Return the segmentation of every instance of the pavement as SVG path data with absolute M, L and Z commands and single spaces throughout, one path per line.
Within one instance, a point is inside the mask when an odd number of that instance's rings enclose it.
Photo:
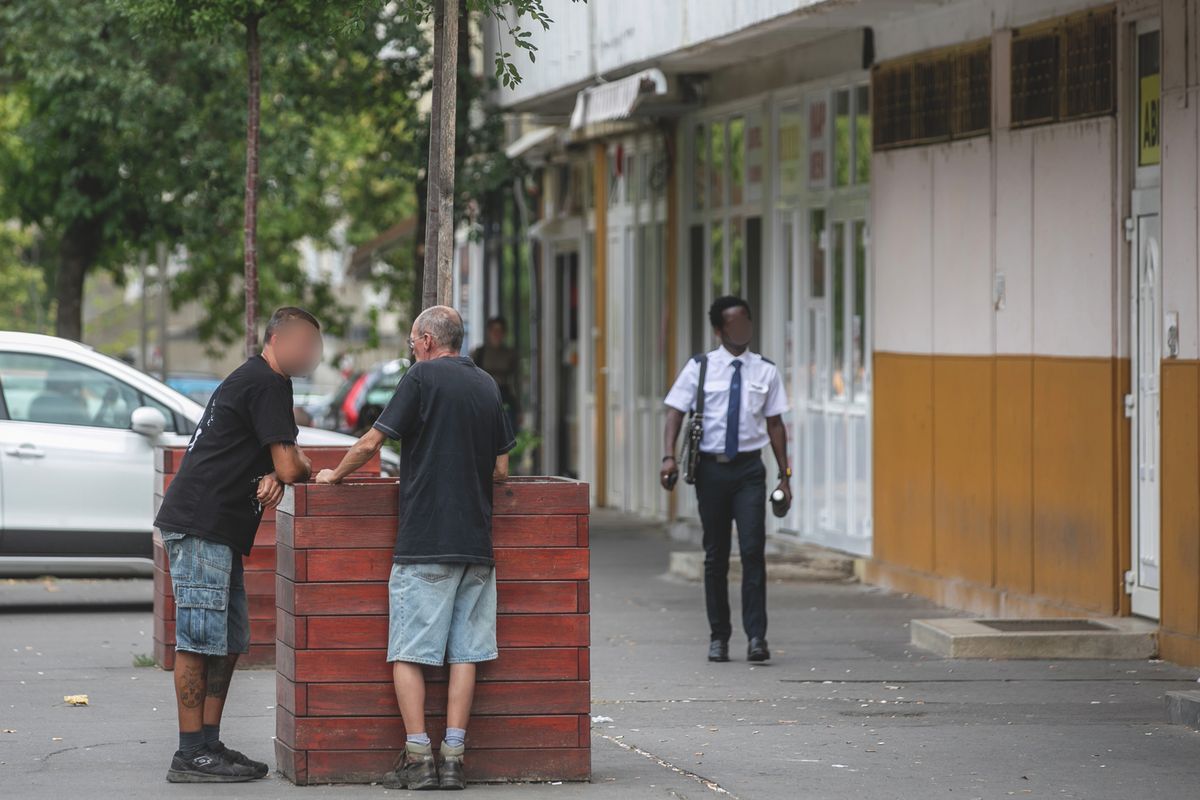
M 751 667 L 744 659 L 744 640 L 735 637 L 731 664 L 706 663 L 707 630 L 700 586 L 667 575 L 671 543 L 660 527 L 609 514 L 593 517 L 592 643 L 594 779 L 590 784 L 471 786 L 470 795 L 504 798 L 729 799 L 1085 798 L 1089 800 L 1200 797 L 1200 732 L 1165 723 L 1164 694 L 1197 687 L 1197 672 L 1158 661 L 971 661 L 940 658 L 909 646 L 909 619 L 955 615 L 921 600 L 847 582 L 773 582 L 769 588 L 771 664 Z M 294 787 L 276 774 L 260 782 L 217 787 L 169 786 L 162 781 L 176 738 L 171 677 L 153 667 L 137 666 L 151 651 L 151 583 L 146 580 L 0 581 L 0 798 L 339 798 L 410 795 L 373 786 Z M 235 676 L 223 730 L 225 741 L 253 756 L 269 760 L 274 723 L 274 672 L 245 670 Z M 62 701 L 70 694 L 88 694 L 89 706 L 71 708 Z

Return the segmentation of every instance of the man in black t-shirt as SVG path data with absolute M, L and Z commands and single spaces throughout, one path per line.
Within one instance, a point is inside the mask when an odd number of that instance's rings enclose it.
M 171 782 L 233 782 L 265 777 L 268 765 L 251 759 L 220 742 L 220 723 L 230 680 L 239 655 L 249 650 L 249 622 L 241 559 L 250 553 L 263 510 L 279 504 L 284 485 L 309 478 L 311 463 L 296 445 L 298 431 L 294 420 L 291 375 L 308 375 L 320 361 L 322 347 L 318 321 L 302 308 L 286 307 L 276 311 L 266 327 L 263 350 L 232 372 L 214 392 L 194 433 L 178 471 L 167 490 L 155 522 L 167 550 L 176 609 L 176 659 L 174 677 L 181 739 L 166 778 Z
M 416 362 L 407 373 L 372 429 L 359 439 L 336 469 L 320 471 L 317 482 L 337 483 L 367 462 L 388 438 L 401 440 L 400 519 L 389 586 L 389 623 L 388 662 L 393 662 L 394 685 L 407 736 L 404 753 L 383 781 L 388 788 L 464 788 L 464 744 L 478 662 L 496 659 L 496 587 L 492 543 L 492 481 L 507 479 L 508 454 L 516 442 L 495 381 L 469 358 L 460 356 L 464 329 L 458 312 L 442 305 L 426 309 L 414 322 L 409 343 Z M 438 665 L 450 663 L 446 735 L 435 761 L 424 718 L 425 685 L 421 665 Z

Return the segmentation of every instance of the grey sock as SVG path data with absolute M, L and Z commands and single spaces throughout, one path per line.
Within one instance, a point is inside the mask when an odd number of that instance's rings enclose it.
M 204 739 L 206 744 L 211 745 L 218 743 L 220 740 L 220 724 L 215 725 L 203 725 L 203 731 Z
M 188 732 L 179 731 L 179 750 L 186 755 L 192 755 L 204 749 L 206 742 L 204 732 L 202 731 Z
M 412 734 L 407 734 L 406 741 L 409 743 L 424 745 L 431 745 L 431 739 L 425 731 L 420 733 Z
M 462 728 L 449 727 L 446 729 L 445 740 L 446 744 L 455 747 L 461 746 L 465 743 L 466 730 Z

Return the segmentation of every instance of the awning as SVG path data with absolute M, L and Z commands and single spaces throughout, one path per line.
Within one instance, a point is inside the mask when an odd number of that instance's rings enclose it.
M 537 128 L 523 134 L 505 148 L 505 154 L 510 159 L 515 159 L 553 138 L 557 130 L 554 126 L 546 126 Z
M 627 77 L 584 89 L 578 94 L 570 125 L 572 131 L 578 131 L 592 124 L 624 120 L 632 116 L 641 101 L 647 97 L 666 95 L 668 88 L 666 76 L 660 69 L 648 69 Z

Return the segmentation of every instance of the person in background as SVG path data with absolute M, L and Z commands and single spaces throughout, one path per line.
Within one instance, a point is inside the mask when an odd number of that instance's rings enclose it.
M 512 427 L 514 431 L 518 428 L 519 409 L 516 390 L 518 383 L 518 357 L 516 351 L 505 343 L 507 335 L 507 322 L 503 316 L 494 316 L 487 321 L 485 328 L 485 342 L 474 349 L 471 354 L 471 359 L 479 367 L 493 377 L 499 388 Z
M 780 374 L 773 362 L 748 350 L 754 332 L 749 303 L 738 297 L 726 296 L 715 299 L 709 311 L 709 321 L 722 346 L 688 361 L 666 397 L 667 414 L 660 482 L 670 492 L 679 474 L 674 449 L 686 413 L 695 408 L 702 359 L 706 362 L 702 436 L 695 485 L 703 531 L 706 606 L 710 629 L 709 661 L 728 662 L 728 644 L 731 633 L 728 582 L 732 522 L 736 521 L 742 570 L 742 623 L 748 639 L 747 659 L 752 662 L 768 661 L 765 554 L 766 469 L 760 452 L 769 442 L 779 468 L 777 488 L 784 493 L 783 510 L 790 506 L 791 494 L 786 429 L 781 416 L 789 407 Z
M 249 556 L 263 511 L 280 503 L 284 485 L 308 479 L 312 464 L 296 444 L 298 432 L 293 413 L 292 376 L 309 375 L 321 360 L 322 344 L 318 320 L 299 307 L 278 308 L 266 326 L 263 350 L 232 372 L 215 390 L 191 439 L 177 474 L 169 485 L 154 524 L 161 533 L 168 559 L 176 608 L 176 655 L 174 678 L 179 724 L 179 744 L 166 777 L 170 783 L 218 783 L 244 781 L 267 776 L 268 764 L 253 760 L 221 743 L 220 727 L 231 678 L 240 653 L 249 652 L 250 635 L 247 599 L 243 579 L 243 556 Z
M 467 728 L 473 700 L 477 663 L 497 659 L 496 620 L 496 580 L 492 543 L 492 483 L 508 477 L 508 453 L 516 444 L 496 382 L 460 352 L 464 334 L 461 316 L 452 307 L 434 306 L 421 313 L 413 324 L 409 344 L 415 363 L 406 373 L 374 426 L 355 443 L 336 469 L 319 472 L 318 483 L 338 483 L 372 458 L 388 438 L 401 441 L 400 519 L 389 583 L 389 624 L 387 661 L 392 662 L 394 686 L 407 737 L 404 751 L 383 781 L 387 788 L 427 789 L 465 787 L 464 759 Z M 445 738 L 435 759 L 425 723 L 425 685 L 422 665 L 438 665 L 450 664 Z

